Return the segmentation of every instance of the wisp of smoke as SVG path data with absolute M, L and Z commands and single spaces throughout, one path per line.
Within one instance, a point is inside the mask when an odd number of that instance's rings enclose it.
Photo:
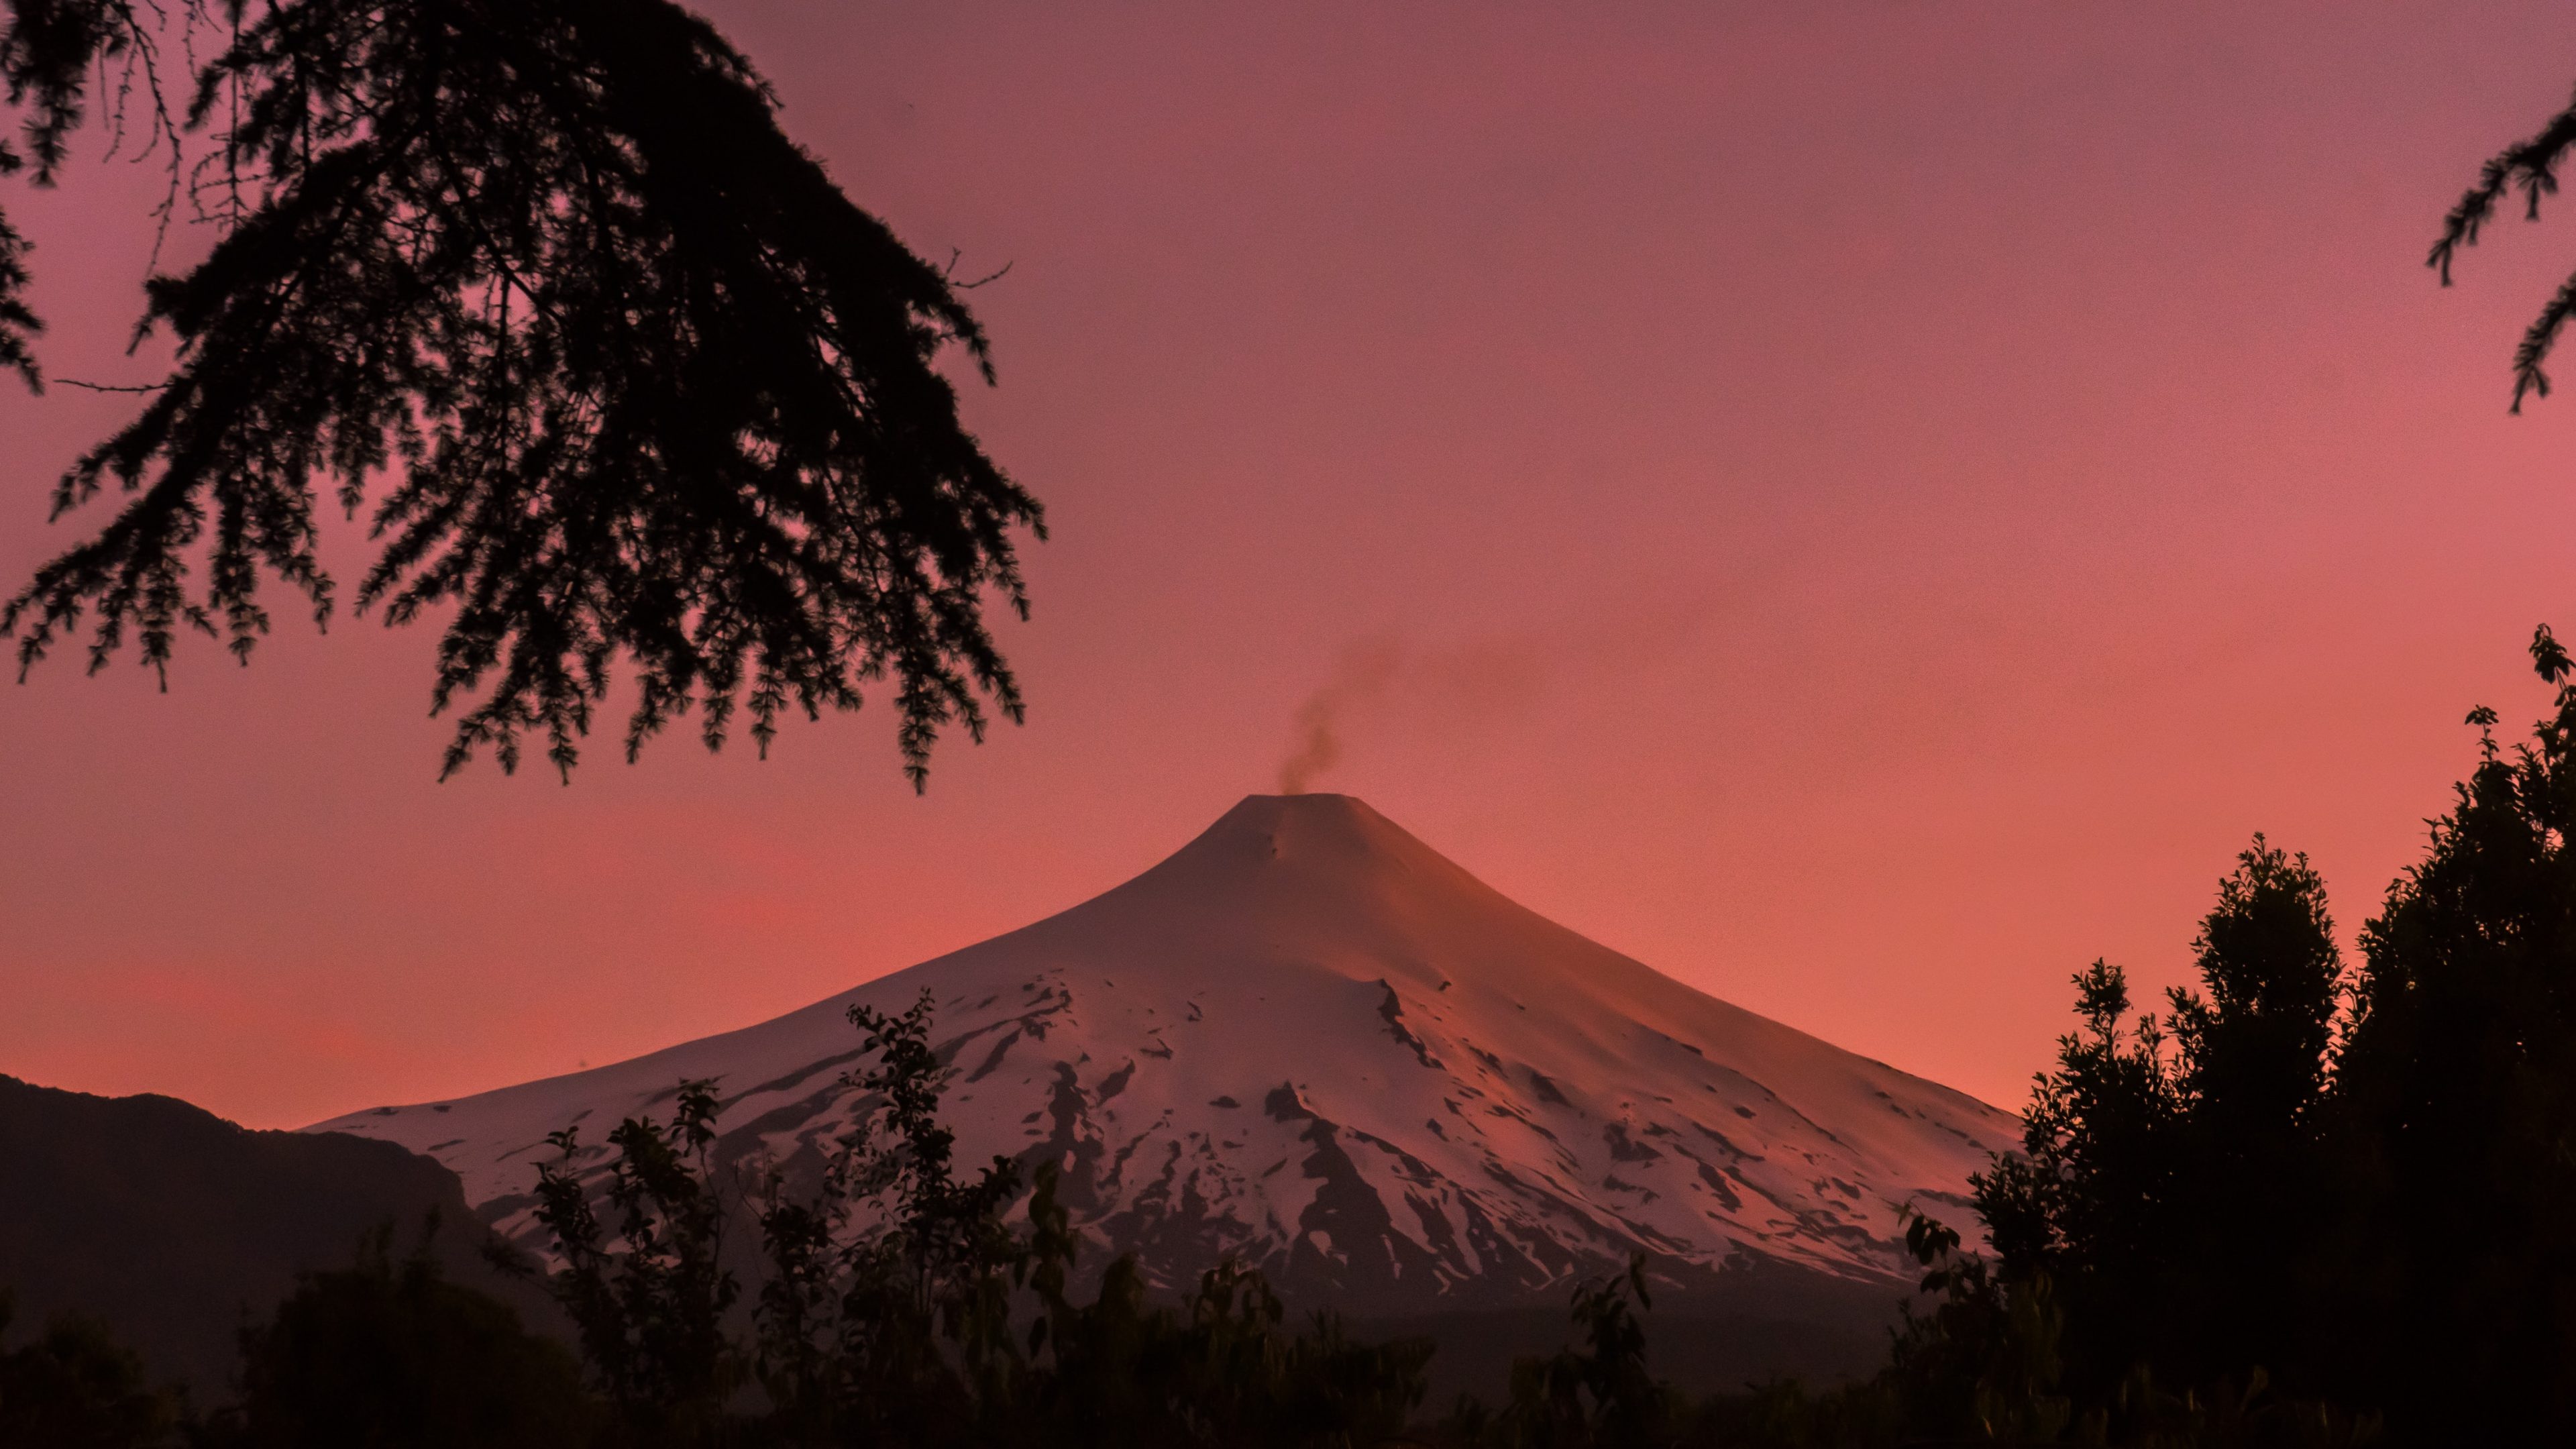
M 1344 651 L 1332 674 L 1296 710 L 1291 747 L 1278 769 L 1278 793 L 1298 794 L 1342 759 L 1353 715 L 1376 705 L 1390 695 L 1403 696 L 1400 702 L 1430 705 L 1445 721 L 1466 714 L 1482 717 L 1533 694 L 1539 670 L 1533 652 L 1525 646 L 1482 644 L 1418 651 L 1390 638 L 1358 641 Z
M 1345 651 L 1333 674 L 1302 703 L 1295 716 L 1295 742 L 1278 770 L 1278 793 L 1303 794 L 1310 779 L 1338 762 L 1342 754 L 1343 717 L 1351 707 L 1382 694 L 1394 676 L 1402 657 L 1400 646 L 1384 640 L 1357 644 Z

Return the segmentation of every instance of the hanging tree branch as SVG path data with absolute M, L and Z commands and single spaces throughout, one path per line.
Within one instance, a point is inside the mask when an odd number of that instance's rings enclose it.
M 2476 244 L 2484 227 L 2511 193 L 2522 193 L 2525 220 L 2538 221 L 2543 198 L 2559 191 L 2558 169 L 2576 143 L 2576 103 L 2571 103 L 2532 137 L 2498 153 L 2485 163 L 2478 180 L 2446 216 L 2443 229 L 2426 259 L 2445 287 L 2451 284 L 2453 262 L 2459 249 Z M 2569 318 L 2576 317 L 2576 275 L 2571 275 L 2527 328 L 2512 360 L 2515 380 L 2511 410 L 2519 414 L 2525 395 L 2548 396 L 2551 383 L 2544 366 Z
M 771 92 L 711 25 L 662 0 L 272 0 L 200 69 L 182 127 L 207 133 L 240 204 L 204 263 L 149 283 L 144 329 L 169 328 L 179 358 L 132 421 L 77 461 L 54 490 L 57 517 L 115 491 L 126 500 L 98 534 L 47 564 L 0 612 L 25 671 L 86 622 L 93 670 L 132 642 L 160 670 L 183 627 L 220 637 L 245 660 L 269 624 L 259 587 L 274 575 L 327 621 L 336 593 L 316 554 L 315 493 L 326 485 L 381 545 L 353 600 L 398 625 L 443 610 L 432 711 L 459 710 L 445 772 L 487 747 L 510 770 L 532 734 L 566 776 L 618 668 L 635 675 L 627 753 L 692 709 L 712 749 L 743 712 L 764 751 L 783 712 L 855 709 L 869 680 L 891 683 L 903 765 L 918 787 L 940 730 L 956 724 L 980 740 L 992 708 L 1017 721 L 1023 700 L 983 618 L 988 597 L 1027 613 L 1014 535 L 1044 535 L 1041 507 L 965 431 L 939 359 L 953 344 L 990 380 L 989 344 L 948 272 L 912 254 L 778 129 Z M 49 82 L 33 17 L 132 15 L 110 0 L 14 0 L 0 58 L 46 165 L 81 112 L 78 84 Z M 0 233 L 0 361 L 34 374 L 10 331 L 15 234 Z

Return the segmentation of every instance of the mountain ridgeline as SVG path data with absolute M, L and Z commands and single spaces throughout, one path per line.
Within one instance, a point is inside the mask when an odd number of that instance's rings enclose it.
M 30 1325 L 68 1311 L 101 1319 L 138 1350 L 153 1378 L 186 1381 L 207 1398 L 220 1397 L 235 1369 L 238 1331 L 286 1295 L 301 1273 L 344 1267 L 370 1234 L 389 1229 L 408 1247 L 434 1215 L 444 1222 L 429 1245 L 450 1277 L 503 1297 L 543 1323 L 544 1295 L 487 1268 L 477 1250 L 482 1239 L 453 1175 L 415 1154 L 343 1136 L 248 1130 L 174 1098 L 149 1095 L 109 1098 L 47 1088 L 0 1075 L 0 1286 Z

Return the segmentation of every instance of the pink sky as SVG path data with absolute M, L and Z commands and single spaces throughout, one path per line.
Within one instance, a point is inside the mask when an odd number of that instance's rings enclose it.
M 2576 629 L 2576 397 L 2506 416 L 2514 335 L 2576 257 L 2576 217 L 2494 233 L 2445 293 L 2420 266 L 2440 214 L 2490 149 L 2533 128 L 2576 83 L 2576 13 L 2563 5 L 1811 4 L 1796 6 L 821 7 L 735 0 L 713 11 L 780 86 L 788 127 L 921 251 L 1010 274 L 978 294 L 1002 378 L 971 405 L 990 448 L 1047 502 L 1056 540 L 1030 550 L 1036 619 L 1000 631 L 1033 700 L 1027 727 L 942 747 L 926 797 L 910 794 L 880 712 L 789 729 L 767 763 L 668 738 L 631 769 L 604 740 L 567 790 L 544 773 L 434 780 L 445 724 L 425 718 L 432 636 L 347 621 L 320 637 L 290 615 L 247 672 L 201 642 L 161 696 L 132 664 L 84 680 L 75 654 L 0 692 L 0 1072 L 96 1092 L 167 1091 L 258 1126 L 495 1087 L 750 1023 L 1066 906 L 1140 871 L 1279 774 L 1309 696 L 1343 678 L 1342 757 L 1310 784 L 1355 793 L 1521 902 L 1714 994 L 2011 1107 L 2067 1022 L 2069 973 L 2106 954 L 2151 987 L 2185 979 L 2194 922 L 2251 831 L 2312 854 L 2357 928 L 2472 758 L 2471 704 L 2527 721 L 2547 703 L 2520 652 L 2535 621 Z M 56 375 L 139 381 L 120 350 L 146 260 L 149 171 L 87 164 L 61 193 L 7 202 L 31 232 Z M 0 573 L 12 587 L 83 524 L 43 525 L 44 488 L 131 400 L 0 387 Z

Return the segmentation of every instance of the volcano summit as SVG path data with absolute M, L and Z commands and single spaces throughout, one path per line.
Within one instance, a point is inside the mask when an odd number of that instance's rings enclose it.
M 776 1020 L 596 1069 L 447 1102 L 366 1110 L 313 1128 L 391 1140 L 446 1162 L 486 1220 L 515 1238 L 533 1234 L 528 1194 L 551 1131 L 579 1122 L 594 1145 L 620 1117 L 664 1110 L 681 1078 L 718 1080 L 722 1153 L 811 1174 L 865 1103 L 844 1080 L 860 1044 L 844 1013 L 854 1002 L 898 1012 L 928 990 L 960 1161 L 1056 1162 L 1073 1221 L 1099 1249 L 1137 1255 L 1150 1280 L 1177 1287 L 1227 1254 L 1263 1269 L 1291 1298 L 1386 1313 L 1562 1301 L 1568 1282 L 1647 1253 L 1659 1278 L 1689 1289 L 1770 1265 L 1874 1284 L 1902 1275 L 1900 1205 L 1914 1200 L 1958 1221 L 1967 1177 L 2018 1131 L 2011 1115 L 1700 993 L 1519 907 L 1354 798 L 1316 794 L 1247 798 L 1181 851 L 1129 882 L 1052 918 L 874 981 Z

